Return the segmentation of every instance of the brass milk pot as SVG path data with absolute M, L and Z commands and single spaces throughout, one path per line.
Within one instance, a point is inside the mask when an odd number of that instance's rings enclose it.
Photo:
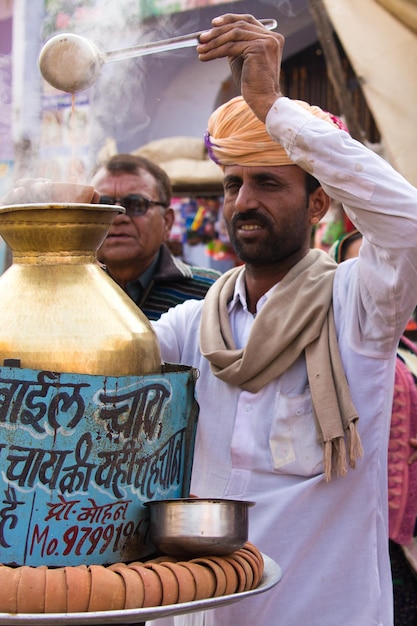
M 96 259 L 96 252 L 106 235 L 113 219 L 120 207 L 95 204 L 60 203 L 38 204 L 25 204 L 0 207 L 0 233 L 13 252 L 13 264 L 0 277 L 0 365 L 17 365 L 23 368 L 106 376 L 144 375 L 161 372 L 161 363 L 159 346 L 150 322 L 124 292 L 99 266 Z

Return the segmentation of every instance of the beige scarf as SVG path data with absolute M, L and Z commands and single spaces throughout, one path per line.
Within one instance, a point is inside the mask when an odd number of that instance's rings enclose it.
M 210 362 L 213 374 L 225 382 L 254 393 L 287 370 L 304 351 L 318 435 L 318 439 L 324 448 L 324 464 L 326 481 L 330 480 L 332 472 L 343 477 L 347 472 L 345 435 L 347 444 L 349 465 L 354 469 L 357 458 L 363 455 L 357 424 L 358 416 L 351 398 L 338 347 L 334 322 L 332 302 L 333 279 L 336 265 L 323 251 L 312 248 L 305 257 L 288 272 L 275 291 L 270 295 L 253 323 L 247 344 L 244 349 L 236 349 L 232 335 L 227 307 L 233 296 L 237 278 L 243 267 L 235 268 L 222 275 L 214 284 L 206 295 L 203 307 L 200 331 L 200 348 L 202 353 Z

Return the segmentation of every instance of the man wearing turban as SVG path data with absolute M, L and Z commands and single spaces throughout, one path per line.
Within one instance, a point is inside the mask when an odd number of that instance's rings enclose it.
M 211 115 L 205 140 L 209 154 L 224 171 L 224 216 L 232 243 L 243 264 L 219 277 L 202 302 L 187 302 L 170 310 L 154 324 L 165 360 L 198 368 L 197 397 L 200 407 L 191 489 L 196 496 L 254 501 L 249 520 L 249 540 L 282 569 L 282 579 L 271 590 L 210 611 L 175 618 L 175 624 L 214 626 L 393 626 L 392 593 L 388 545 L 387 483 L 387 454 L 397 344 L 417 300 L 417 190 L 381 158 L 351 138 L 334 117 L 318 108 L 283 96 L 278 85 L 284 40 L 280 34 L 265 30 L 254 17 L 229 14 L 213 19 L 213 28 L 201 35 L 197 51 L 202 62 L 227 57 L 242 95 L 221 106 Z M 359 258 L 338 265 L 324 252 L 310 247 L 312 228 L 327 212 L 329 196 L 342 203 L 348 216 L 364 236 Z

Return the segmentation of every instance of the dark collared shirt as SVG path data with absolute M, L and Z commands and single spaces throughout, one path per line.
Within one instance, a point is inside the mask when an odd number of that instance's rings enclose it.
M 203 299 L 209 288 L 221 274 L 217 270 L 189 265 L 172 255 L 168 247 L 163 243 L 155 259 L 146 271 L 136 281 L 129 281 L 126 291 L 129 296 L 142 310 L 149 320 L 156 320 L 171 307 L 190 299 Z

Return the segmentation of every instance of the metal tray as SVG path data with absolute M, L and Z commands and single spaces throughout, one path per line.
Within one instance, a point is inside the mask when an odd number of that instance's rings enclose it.
M 41 626 L 60 626 L 68 624 L 72 626 L 112 624 L 125 625 L 171 616 L 189 613 L 231 604 L 240 600 L 269 590 L 279 582 L 282 576 L 282 571 L 278 564 L 263 553 L 264 563 L 264 573 L 260 585 L 255 589 L 238 593 L 195 601 L 170 605 L 137 609 L 110 611 L 73 613 L 27 614 L 16 614 L 0 613 L 0 626 L 22 625 Z

